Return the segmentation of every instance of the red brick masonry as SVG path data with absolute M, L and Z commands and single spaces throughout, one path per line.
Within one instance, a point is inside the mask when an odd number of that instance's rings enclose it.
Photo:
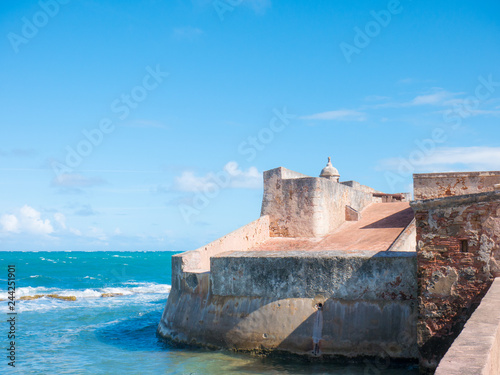
M 415 213 L 417 232 L 417 251 L 419 308 L 418 339 L 422 367 L 435 368 L 486 292 L 499 268 L 497 264 L 500 260 L 500 192 L 493 192 L 416 201 L 412 203 Z

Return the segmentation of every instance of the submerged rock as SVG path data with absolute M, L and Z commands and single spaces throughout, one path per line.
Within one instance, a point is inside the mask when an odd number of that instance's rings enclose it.
M 76 301 L 76 297 L 74 296 L 62 296 L 55 294 L 49 294 L 45 295 L 41 295 L 27 296 L 20 297 L 20 300 L 32 300 L 39 299 L 43 297 L 45 297 L 63 300 L 68 301 Z
M 124 294 L 122 293 L 104 293 L 100 296 L 103 298 L 112 297 L 118 296 L 122 296 Z
M 20 300 L 33 300 L 38 299 L 44 297 L 44 295 L 36 295 L 32 296 L 24 296 L 20 297 Z
M 76 301 L 76 296 L 62 296 L 55 294 L 49 294 L 44 296 L 46 296 L 46 297 L 63 300 L 68 301 Z

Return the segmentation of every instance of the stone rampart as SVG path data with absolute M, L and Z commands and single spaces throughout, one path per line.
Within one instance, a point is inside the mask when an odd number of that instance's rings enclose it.
M 491 171 L 487 172 L 461 172 L 441 173 L 413 174 L 414 186 L 414 200 L 432 199 L 449 196 L 464 195 L 487 192 L 495 190 L 494 184 L 500 184 L 500 171 Z
M 199 274 L 196 281 L 183 280 L 181 288 L 172 287 L 167 305 L 158 330 L 161 335 L 174 341 L 211 347 L 262 352 L 281 351 L 310 356 L 343 356 L 350 357 L 377 356 L 414 359 L 417 355 L 416 338 L 416 262 L 415 253 L 379 252 L 360 251 L 351 253 L 326 251 L 251 252 L 228 252 L 212 258 L 210 274 Z

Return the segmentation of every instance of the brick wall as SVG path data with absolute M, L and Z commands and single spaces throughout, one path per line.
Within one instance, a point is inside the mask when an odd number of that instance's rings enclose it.
M 419 311 L 419 320 L 417 328 L 421 367 L 431 373 L 435 368 L 489 287 L 494 277 L 499 272 L 500 256 L 500 192 L 485 193 L 412 202 L 416 217 Z

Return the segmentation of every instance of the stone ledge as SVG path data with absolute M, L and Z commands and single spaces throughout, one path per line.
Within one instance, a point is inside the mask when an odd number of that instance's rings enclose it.
M 495 176 L 500 175 L 500 171 L 479 171 L 477 172 L 448 172 L 426 173 L 419 173 L 413 174 L 413 178 L 430 178 L 434 179 L 439 178 L 443 178 L 466 177 L 484 177 Z
M 429 199 L 412 201 L 410 205 L 415 211 L 419 211 L 431 208 L 447 206 L 454 207 L 461 205 L 476 203 L 487 202 L 496 200 L 500 200 L 500 191 L 491 191 L 482 193 L 478 193 L 466 195 L 460 195 L 438 198 Z
M 416 252 L 402 251 L 383 251 L 377 252 L 366 250 L 351 251 L 347 252 L 342 250 L 301 251 L 302 250 L 290 251 L 253 251 L 232 251 L 219 254 L 212 256 L 212 259 L 217 258 L 337 258 L 335 257 L 344 258 L 391 258 L 412 257 L 416 258 L 417 254 Z
M 434 375 L 494 375 L 499 373 L 500 367 L 500 279 L 496 278 L 480 305 L 467 322 L 463 330 L 441 361 Z

